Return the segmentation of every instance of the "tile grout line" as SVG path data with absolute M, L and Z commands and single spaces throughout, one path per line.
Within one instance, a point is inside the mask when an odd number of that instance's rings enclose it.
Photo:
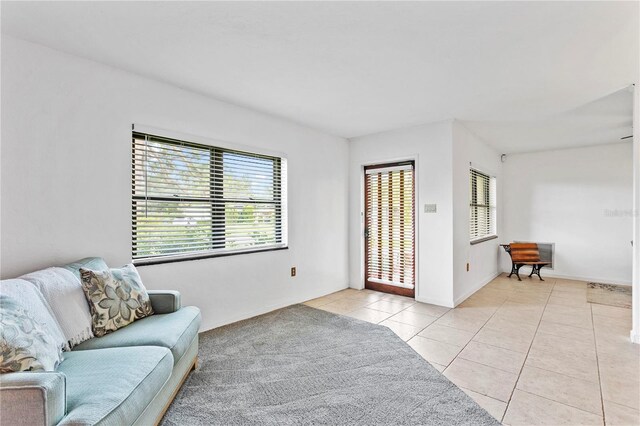
M 552 370 L 546 369 L 548 368 L 543 368 L 536 366 L 531 366 L 531 365 L 528 367 L 548 372 L 571 379 L 578 381 L 581 381 L 593 384 L 596 384 L 596 382 L 577 377 L 564 373 Z M 566 404 L 564 405 L 568 405 L 570 404 Z
M 505 411 L 501 420 L 499 421 L 503 421 L 509 408 L 513 395 L 514 394 L 521 376 L 523 370 L 529 355 L 530 350 L 537 335 L 539 327 L 547 307 L 549 300 L 554 289 L 556 285 L 556 280 L 554 280 L 551 290 L 548 294 L 544 309 L 536 327 L 536 329 L 531 342 L 528 349 L 523 363 L 518 374 L 518 377 L 509 397 Z
M 453 359 L 446 367 L 448 368 L 451 363 L 457 358 L 458 358 L 460 354 L 473 340 L 480 331 L 486 327 L 486 325 L 496 314 L 509 300 L 508 296 L 489 317 L 477 331 L 476 331 L 468 342 L 462 346 L 461 350 L 459 351 Z M 500 371 L 507 371 L 494 367 L 475 361 L 468 360 L 461 358 L 467 361 L 476 363 L 477 364 L 487 366 L 485 367 L 495 368 Z M 504 348 L 497 346 L 480 342 L 476 343 L 480 343 L 497 348 L 509 350 L 509 349 Z M 457 330 L 466 331 L 472 333 L 471 331 L 466 330 L 458 329 L 454 327 L 449 327 Z M 528 354 L 528 351 L 525 355 L 525 361 Z M 509 293 L 514 289 L 510 288 Z M 523 353 L 521 352 L 511 350 L 514 352 Z M 513 374 L 517 373 L 507 372 Z M 490 396 L 482 394 L 484 396 Z M 547 300 L 548 298 L 550 296 L 547 296 Z M 452 310 L 456 308 L 451 308 Z M 491 329 L 490 327 L 487 329 Z M 555 280 L 554 285 L 555 287 Z M 546 302 L 545 305 L 546 307 Z M 536 331 L 537 333 L 537 328 Z M 498 331 L 500 330 L 495 330 Z M 535 338 L 535 333 L 534 336 Z M 519 373 L 518 376 L 519 378 Z
M 414 335 L 409 338 L 406 342 L 408 344 L 409 340 L 411 340 L 416 337 L 420 337 L 429 340 L 450 345 L 453 346 L 459 346 L 444 342 L 442 342 L 422 336 L 419 336 L 419 332 L 420 333 L 425 330 L 443 316 L 449 312 L 457 308 L 455 307 L 453 308 L 448 308 L 448 310 L 440 315 L 432 322 L 423 328 L 422 328 Z M 466 344 L 460 349 L 449 363 L 445 366 L 445 370 L 458 356 L 461 352 L 468 344 L 471 340 Z M 416 300 L 413 304 L 408 306 L 402 310 L 397 313 L 399 313 L 405 311 L 416 303 L 418 303 Z M 495 312 L 493 313 L 490 318 L 486 320 L 485 323 L 495 314 Z M 480 331 L 478 330 L 472 337 L 471 339 Z M 444 370 L 440 373 L 444 375 Z M 387 318 L 385 321 L 390 319 L 391 318 Z M 425 361 L 429 362 L 431 364 L 430 362 L 425 359 Z M 449 327 L 454 329 L 456 329 L 453 327 Z M 497 308 L 496 311 L 497 313 Z M 395 315 L 397 314 L 392 314 Z M 467 330 L 462 330 L 465 331 Z M 438 364 L 441 365 L 443 364 Z
M 462 348 L 449 364 L 446 366 L 445 371 L 453 361 L 458 358 L 460 354 L 473 340 L 480 331 L 485 328 L 486 324 L 494 317 L 499 310 L 501 308 L 510 300 L 508 296 L 500 305 L 484 323 L 474 334 L 471 338 Z M 513 392 L 513 389 L 508 400 L 506 403 L 504 412 L 501 417 L 498 421 L 502 423 L 507 411 Z M 517 376 L 516 384 L 514 384 L 514 390 L 520 375 L 520 374 L 528 356 L 528 351 L 527 351 L 523 365 L 520 370 Z M 548 294 L 545 303 L 545 308 L 552 291 L 555 286 L 555 279 L 551 290 Z M 508 291 L 510 295 L 514 289 L 510 287 Z M 534 339 L 537 332 L 537 326 L 533 337 Z M 481 393 L 480 394 L 486 397 L 493 398 L 489 396 Z M 542 314 L 538 323 L 538 328 L 542 317 Z M 477 362 L 476 363 L 480 365 L 485 365 Z M 464 360 L 471 362 L 476 362 L 469 360 Z M 500 402 L 504 402 L 506 401 L 502 401 L 495 399 Z M 498 346 L 489 345 L 489 346 L 498 347 Z M 505 370 L 496 369 L 500 371 L 504 371 Z M 531 346 L 533 339 L 529 346 Z M 486 366 L 492 368 L 496 367 Z M 515 374 L 514 372 L 510 374 Z M 444 370 L 442 373 L 444 374 Z M 544 315 L 544 309 L 543 312 Z M 460 358 L 463 359 L 465 358 Z
M 388 302 L 392 304 L 399 304 L 399 302 L 395 302 L 392 300 L 384 299 L 384 296 L 379 299 L 369 302 L 368 300 L 365 305 L 357 307 L 352 310 L 342 313 L 337 314 L 339 315 L 348 316 L 348 314 L 353 312 L 359 309 L 365 308 L 373 310 L 377 312 L 384 313 L 390 315 L 385 319 L 374 324 L 379 324 L 404 311 L 417 303 L 414 298 L 412 303 L 406 307 L 395 313 L 391 313 L 379 310 L 374 308 L 370 308 L 371 305 L 379 302 L 384 301 Z M 331 303 L 348 299 L 350 299 L 357 303 L 360 300 L 356 298 L 351 298 L 347 296 L 342 296 L 335 300 L 332 300 L 325 304 L 315 307 L 316 308 L 320 309 L 324 306 Z M 417 314 L 429 316 L 434 317 L 433 315 L 423 314 L 417 313 Z M 387 295 L 389 293 L 378 292 L 378 293 Z M 400 323 L 406 325 L 410 325 L 412 324 Z M 440 317 L 439 315 L 436 319 Z M 401 322 L 397 321 L 393 321 L 396 322 Z
M 496 398 L 491 396 L 485 395 L 481 393 L 465 387 L 459 387 L 460 389 L 464 391 L 465 389 L 469 391 L 473 392 L 484 397 L 495 401 L 501 403 L 506 403 Z M 483 406 L 482 408 L 484 408 Z
M 439 319 L 449 312 L 456 309 L 456 307 L 453 308 L 448 308 L 448 310 L 437 316 L 435 320 L 429 324 L 422 328 L 414 335 L 409 338 L 406 342 L 408 345 L 408 341 L 416 337 L 420 337 L 433 341 L 440 343 L 444 343 L 453 346 L 459 346 L 448 343 L 439 341 L 434 339 L 430 339 L 426 337 L 418 335 L 425 330 Z M 469 342 L 466 343 L 454 357 L 452 361 L 448 363 L 445 367 L 445 369 L 457 358 L 461 351 L 465 348 L 468 343 Z M 397 313 L 391 315 L 394 316 L 405 311 L 416 304 L 417 303 L 421 303 L 414 300 L 414 303 L 408 306 Z M 379 324 L 384 321 L 389 320 L 393 321 L 390 317 L 378 323 Z M 453 329 L 460 330 L 453 327 L 448 327 Z M 474 335 L 471 339 L 473 339 L 477 333 L 477 331 Z M 426 314 L 422 314 L 425 315 L 430 316 L 434 317 L 434 316 Z M 490 318 L 485 321 L 487 321 L 491 318 L 490 316 Z M 467 330 L 463 330 L 461 331 L 465 331 Z M 443 372 L 441 373 L 444 373 L 444 369 Z M 496 311 L 497 313 L 497 308 Z M 397 322 L 399 321 L 394 321 Z M 409 325 L 411 324 L 406 324 Z
M 568 374 L 536 366 L 536 367 L 531 366 L 529 367 L 560 375 L 569 378 L 576 380 L 583 381 L 591 383 L 597 383 L 584 379 L 569 375 Z M 488 343 L 476 341 L 476 343 L 507 351 L 513 352 L 524 355 L 526 360 L 528 352 L 523 352 L 517 351 Z M 492 368 L 509 373 L 514 374 L 519 374 L 512 371 L 504 370 L 498 367 L 488 365 L 478 361 L 461 358 L 461 359 Z M 446 342 L 443 342 L 432 338 L 421 336 L 419 334 L 413 337 L 419 337 L 436 342 L 454 346 L 460 346 Z M 545 332 L 538 332 L 540 333 L 556 337 L 563 337 Z M 446 327 L 451 328 L 458 331 L 464 331 L 466 330 L 456 329 L 456 328 L 443 325 L 439 325 L 442 327 Z M 471 344 L 471 341 L 467 342 Z M 459 353 L 456 357 L 459 357 Z M 490 396 L 482 394 L 488 397 Z M 536 331 L 536 336 L 538 333 Z
M 471 338 L 458 352 L 455 356 L 447 365 L 445 369 L 442 373 L 444 376 L 444 373 L 455 360 L 458 359 L 459 355 L 485 326 L 498 311 L 507 301 L 509 297 L 507 297 L 493 313 L 487 319 L 479 329 L 475 332 Z M 506 404 L 505 409 L 500 419 L 496 419 L 502 423 L 502 419 L 503 419 L 506 412 L 507 406 Z M 476 392 L 486 397 L 493 398 L 483 394 L 479 392 Z M 456 387 L 460 388 L 459 386 L 454 384 Z M 473 362 L 472 360 L 468 362 Z M 484 365 L 479 363 L 477 364 Z M 511 292 L 511 290 L 508 291 Z M 467 361 L 469 360 L 464 360 Z M 503 402 L 505 401 L 500 401 Z
M 539 395 L 525 390 L 519 389 L 520 392 L 523 392 L 536 397 L 541 398 L 554 403 L 573 408 L 580 411 L 594 416 L 598 416 L 598 414 L 584 410 L 584 409 L 568 404 L 563 403 L 549 398 L 544 396 Z
M 604 425 L 606 425 L 606 418 L 604 406 L 604 401 L 602 387 L 602 382 L 600 372 L 599 358 L 597 344 L 597 339 L 595 331 L 595 322 L 593 316 L 593 306 L 594 305 L 590 304 L 590 309 L 592 324 L 592 330 L 594 338 L 594 349 L 596 357 L 596 368 L 598 376 L 598 382 L 600 394 L 601 407 L 602 413 L 602 417 Z
M 451 310 L 456 308 L 448 308 L 447 311 L 437 316 L 415 312 L 413 313 L 420 315 L 424 315 L 437 318 L 426 326 L 422 328 L 415 334 L 405 341 L 408 345 L 408 341 L 415 337 L 444 315 Z M 389 321 L 398 322 L 398 323 L 412 326 L 414 325 L 404 323 L 397 321 L 392 320 L 391 318 L 396 315 L 400 313 L 405 311 L 416 304 L 422 302 L 417 302 L 414 298 L 413 300 L 414 302 L 410 305 L 397 312 L 398 313 L 391 314 L 391 316 L 375 324 L 382 325 L 381 323 L 385 321 Z M 374 308 L 369 308 L 372 309 Z M 418 328 L 420 327 L 415 327 Z

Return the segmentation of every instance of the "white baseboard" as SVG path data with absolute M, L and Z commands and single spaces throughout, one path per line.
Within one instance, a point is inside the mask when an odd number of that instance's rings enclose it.
M 417 302 L 435 305 L 451 308 L 455 307 L 454 306 L 452 300 L 438 299 L 426 297 L 416 297 L 415 299 Z
M 501 274 L 499 272 L 495 272 L 490 275 L 478 283 L 471 289 L 461 296 L 454 300 L 441 299 L 421 296 L 416 296 L 415 299 L 417 302 L 441 306 L 450 308 L 454 308 L 456 306 L 461 303 L 469 297 L 494 279 Z M 357 286 L 352 284 L 348 287 L 360 290 L 365 287 L 363 285 Z
M 502 272 L 496 271 L 484 279 L 479 282 L 475 285 L 469 290 L 454 300 L 454 305 L 457 306 L 472 295 L 501 274 Z
M 259 309 L 252 310 L 243 312 L 243 313 L 225 318 L 224 320 L 211 323 L 207 323 L 203 322 L 200 328 L 199 332 L 203 332 L 240 321 L 264 314 L 296 304 L 302 303 L 306 301 L 327 295 L 344 289 L 349 288 L 347 284 L 337 287 L 328 291 L 314 292 L 310 295 L 291 298 L 286 299 L 274 304 L 264 306 Z
M 543 268 L 541 270 L 541 274 L 544 275 L 543 280 L 545 277 L 554 278 L 581 281 L 594 282 L 606 284 L 615 284 L 620 285 L 631 286 L 632 284 L 630 281 L 612 280 L 605 278 L 589 277 L 585 276 L 565 275 L 553 273 L 554 271 Z M 510 270 L 504 270 L 501 272 L 508 274 L 510 273 Z M 528 275 L 521 272 L 521 277 Z

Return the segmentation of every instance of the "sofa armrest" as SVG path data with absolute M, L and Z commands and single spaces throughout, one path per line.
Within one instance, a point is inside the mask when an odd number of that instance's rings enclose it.
M 154 312 L 158 314 L 163 314 L 175 312 L 181 308 L 181 296 L 178 291 L 164 290 L 147 290 Z
M 0 378 L 0 408 L 2 424 L 23 425 L 43 425 L 48 426 L 58 424 L 66 414 L 66 379 L 64 374 L 56 372 L 17 372 L 13 373 L 2 374 Z

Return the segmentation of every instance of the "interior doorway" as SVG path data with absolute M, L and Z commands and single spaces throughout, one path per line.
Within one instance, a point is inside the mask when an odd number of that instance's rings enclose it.
M 415 204 L 414 161 L 399 162 L 367 166 L 364 168 L 365 178 L 365 234 L 365 288 L 415 298 Z

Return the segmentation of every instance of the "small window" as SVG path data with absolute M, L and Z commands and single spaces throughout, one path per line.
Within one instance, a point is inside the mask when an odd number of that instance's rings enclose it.
M 496 237 L 496 178 L 475 170 L 471 168 L 470 173 L 470 238 L 472 244 Z
M 132 154 L 132 253 L 134 262 L 140 264 L 182 259 L 214 256 L 286 248 L 286 214 L 283 201 L 285 193 L 286 160 L 282 158 L 203 145 L 134 132 Z

